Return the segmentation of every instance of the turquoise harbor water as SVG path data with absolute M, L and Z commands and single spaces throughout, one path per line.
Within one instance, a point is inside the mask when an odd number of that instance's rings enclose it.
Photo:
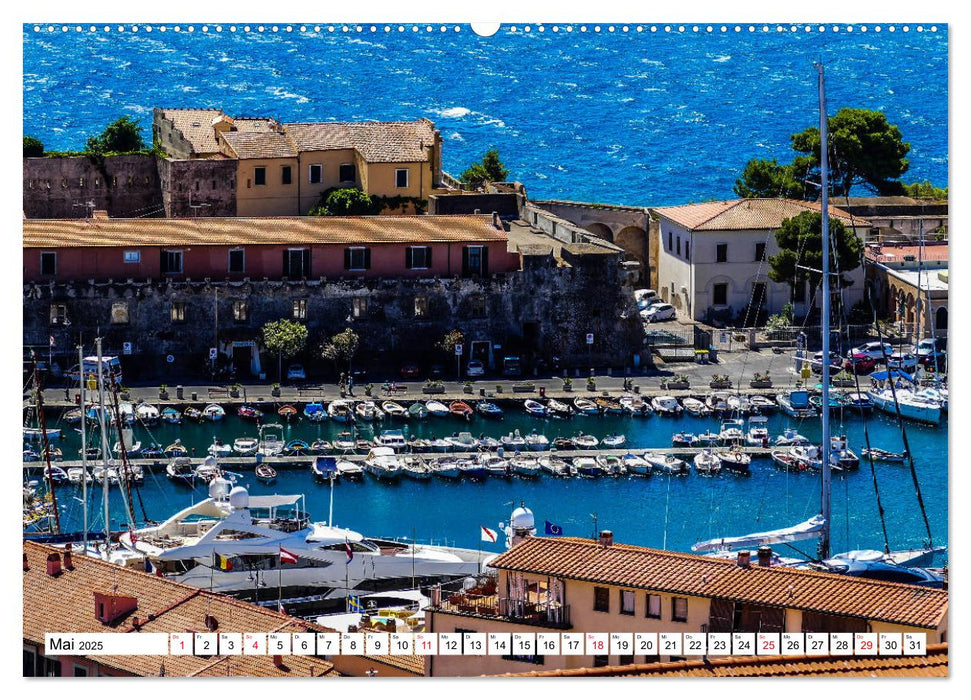
M 820 481 L 818 474 L 791 474 L 775 468 L 769 459 L 754 459 L 750 477 L 725 472 L 709 479 L 693 472 L 685 477 L 658 476 L 590 479 L 518 478 L 452 482 L 435 478 L 424 483 L 403 479 L 397 484 L 381 483 L 368 476 L 361 482 L 338 482 L 335 488 L 335 522 L 372 535 L 395 536 L 478 547 L 480 524 L 494 528 L 522 500 L 533 510 L 541 527 L 545 519 L 562 526 L 566 535 L 589 536 L 593 531 L 592 513 L 597 515 L 599 528 L 613 529 L 618 541 L 687 551 L 698 540 L 797 524 L 819 511 Z M 679 418 L 581 417 L 541 420 L 509 409 L 501 422 L 475 417 L 470 425 L 452 417 L 404 424 L 385 420 L 385 428 L 404 428 L 406 435 L 441 437 L 463 429 L 498 437 L 518 428 L 523 434 L 535 428 L 551 438 L 585 432 L 599 437 L 618 432 L 626 434 L 630 449 L 669 446 L 671 434 L 683 430 L 697 433 L 720 428 L 718 418 Z M 833 477 L 834 549 L 883 548 L 873 482 L 867 461 L 856 471 Z M 935 543 L 947 542 L 946 428 L 906 424 Z M 879 462 L 874 466 L 893 548 L 919 546 L 926 539 L 908 467 Z M 241 435 L 257 436 L 255 424 L 230 416 L 220 423 L 136 427 L 136 439 L 168 445 L 178 438 L 202 457 L 215 434 L 229 442 Z M 305 493 L 311 516 L 326 520 L 330 488 L 314 481 L 308 469 L 280 469 L 277 481 L 269 486 L 256 481 L 251 470 L 241 471 L 239 481 L 256 493 Z M 157 521 L 207 495 L 203 484 L 194 489 L 172 483 L 159 468 L 141 486 L 141 501 L 149 518 Z M 876 412 L 867 420 L 872 444 L 897 451 L 903 448 L 899 432 L 890 417 Z M 333 438 L 345 426 L 331 422 L 314 424 L 302 419 L 285 428 L 285 439 Z M 58 487 L 64 529 L 80 529 L 82 512 L 78 488 Z M 798 422 L 778 414 L 768 422 L 773 435 L 791 425 L 811 439 L 819 439 L 819 420 Z M 842 421 L 834 414 L 834 428 L 842 426 L 857 454 L 864 445 L 862 418 L 848 415 Z M 67 458 L 76 459 L 80 435 L 65 425 L 68 437 L 58 443 Z M 124 527 L 124 513 L 118 488 L 111 491 L 112 528 Z M 93 498 L 92 527 L 103 527 L 100 486 Z M 362 437 L 373 434 L 367 424 L 358 423 Z M 136 497 L 136 514 L 143 517 Z

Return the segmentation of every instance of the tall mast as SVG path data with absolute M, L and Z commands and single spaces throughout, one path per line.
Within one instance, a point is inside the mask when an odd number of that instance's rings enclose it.
M 109 491 L 108 457 L 107 432 L 105 417 L 105 408 L 102 363 L 102 340 L 99 336 L 96 340 L 97 362 L 97 381 L 99 400 L 99 423 L 103 468 L 103 504 L 105 528 L 105 543 L 104 558 L 107 559 L 110 545 Z
M 822 408 L 821 412 L 822 442 L 822 469 L 821 512 L 824 523 L 819 545 L 819 558 L 824 559 L 829 558 L 831 527 L 831 470 L 830 459 L 831 455 L 829 391 L 830 387 L 830 313 L 831 299 L 830 276 L 830 246 L 828 200 L 828 124 L 825 97 L 824 70 L 822 63 L 817 63 L 819 104 L 821 167 L 822 297 Z
M 87 555 L 88 521 L 87 482 L 88 477 L 87 462 L 86 424 L 87 420 L 86 412 L 84 367 L 83 358 L 83 346 L 78 344 L 80 396 L 81 428 L 82 493 L 83 531 L 82 535 L 83 541 L 83 553 Z
M 36 395 L 36 409 L 38 417 L 38 423 L 40 430 L 40 439 L 44 460 L 46 479 L 51 499 L 54 517 L 54 528 L 56 533 L 60 533 L 59 513 L 53 480 L 51 457 L 51 447 L 47 434 L 46 419 L 43 408 L 42 391 L 36 358 L 32 353 L 33 365 L 33 378 Z

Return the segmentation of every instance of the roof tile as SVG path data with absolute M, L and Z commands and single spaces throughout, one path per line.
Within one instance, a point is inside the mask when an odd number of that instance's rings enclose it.
M 710 202 L 658 208 L 652 208 L 652 212 L 693 231 L 762 230 L 779 228 L 783 221 L 806 211 L 821 212 L 821 205 L 817 202 L 809 202 L 786 199 L 764 198 L 752 198 Z M 840 220 L 846 225 L 869 226 L 868 222 L 859 217 L 854 217 L 839 208 L 830 207 L 830 217 Z

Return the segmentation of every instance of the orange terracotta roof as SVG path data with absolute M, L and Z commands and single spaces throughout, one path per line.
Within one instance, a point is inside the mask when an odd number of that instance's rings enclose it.
M 668 219 L 692 231 L 762 230 L 779 228 L 783 221 L 806 211 L 821 212 L 821 205 L 817 202 L 809 202 L 785 199 L 763 198 L 753 198 L 710 202 L 650 209 L 654 214 Z M 849 213 L 831 206 L 830 217 L 840 220 L 846 225 L 869 226 L 868 222 L 859 217 L 851 217 Z
M 274 120 L 262 119 L 239 119 L 235 120 L 236 131 L 222 131 L 221 136 L 236 156 L 241 159 L 286 158 L 294 158 L 298 155 L 292 142 L 282 130 L 277 130 L 279 126 Z
M 162 108 L 162 112 L 164 117 L 172 122 L 175 127 L 190 144 L 195 154 L 215 153 L 219 151 L 219 147 L 212 124 L 215 119 L 225 114 L 220 109 L 176 109 Z
M 22 549 L 27 557 L 29 570 L 23 572 L 23 639 L 43 646 L 46 632 L 138 633 L 143 632 L 207 631 L 205 617 L 211 615 L 217 622 L 217 632 L 291 632 L 323 631 L 327 629 L 270 610 L 225 596 L 210 593 L 142 572 L 76 554 L 73 558 L 73 568 L 53 578 L 47 574 L 46 559 L 51 552 L 63 554 L 63 550 L 25 541 Z M 272 656 L 225 657 L 177 656 L 92 656 L 93 660 L 124 673 L 142 676 L 168 675 L 173 676 L 211 675 L 258 676 L 291 676 L 330 675 L 334 664 L 319 657 L 285 657 L 283 667 L 275 667 Z M 137 609 L 110 625 L 103 625 L 95 616 L 94 596 L 96 592 L 131 596 L 137 599 Z
M 369 163 L 398 162 L 426 162 L 429 156 L 428 147 L 435 143 L 435 131 L 433 123 L 426 119 L 408 122 L 331 122 L 286 124 L 285 128 L 300 152 L 353 149 L 359 152 L 364 160 Z
M 914 261 L 921 259 L 925 261 L 937 261 L 948 260 L 949 244 L 939 245 L 928 245 L 922 246 L 882 244 L 867 246 L 865 252 L 866 257 L 877 262 L 904 262 L 906 257 L 911 256 Z
M 936 628 L 946 614 L 948 603 L 947 591 L 912 585 L 886 582 L 783 567 L 739 567 L 735 561 L 620 544 L 604 547 L 591 539 L 531 537 L 494 559 L 492 567 L 578 580 L 710 598 L 725 598 L 748 603 L 804 610 L 926 628 Z
M 795 676 L 894 677 L 948 677 L 948 644 L 928 645 L 927 656 L 894 657 L 842 656 L 716 657 L 670 662 L 528 672 L 517 674 L 502 674 L 506 677 L 593 677 L 626 676 L 701 677 L 791 677 Z
M 31 220 L 23 221 L 23 248 L 54 248 L 192 245 L 256 245 L 422 243 L 449 243 L 507 241 L 506 233 L 491 226 L 491 217 L 483 215 L 421 216 L 224 218 L 126 219 L 95 220 L 91 219 Z

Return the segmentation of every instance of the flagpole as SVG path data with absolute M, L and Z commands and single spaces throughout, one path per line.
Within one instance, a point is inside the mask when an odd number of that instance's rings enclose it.
M 349 572 L 348 570 L 350 559 L 349 557 L 345 556 L 345 612 L 349 612 Z M 349 552 L 349 545 L 347 540 L 345 537 L 345 546 Z
M 280 557 L 278 572 L 278 611 L 282 613 L 283 612 L 282 599 L 282 569 L 283 565 L 282 556 L 282 545 L 278 545 L 279 549 L 279 559 Z

